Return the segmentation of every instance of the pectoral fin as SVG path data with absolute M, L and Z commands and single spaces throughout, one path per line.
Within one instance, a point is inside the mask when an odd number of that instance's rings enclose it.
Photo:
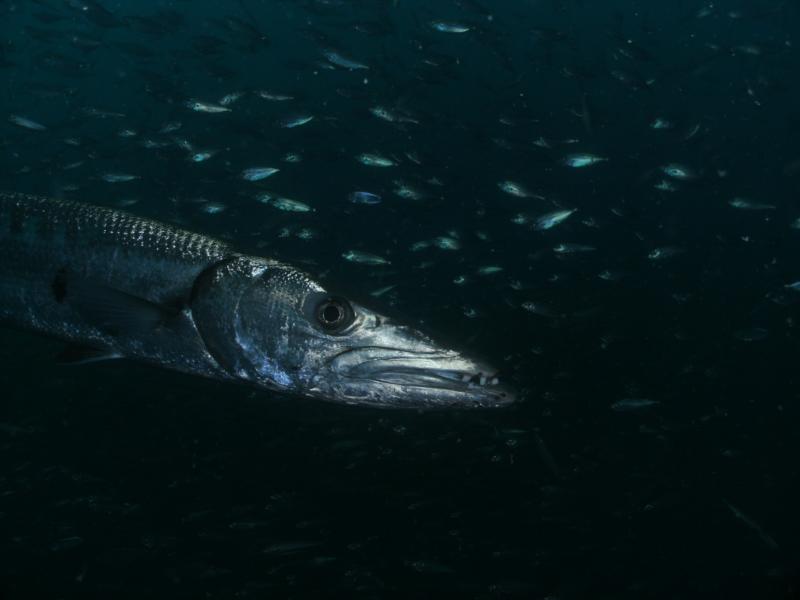
M 76 344 L 69 344 L 55 357 L 58 363 L 66 365 L 80 365 L 122 358 L 124 357 L 120 354 L 109 350 L 105 350 Z
M 108 333 L 116 335 L 134 335 L 150 332 L 160 326 L 166 325 L 181 313 L 174 307 L 162 305 L 90 280 L 66 277 L 64 281 L 63 301 L 70 304 L 88 323 Z

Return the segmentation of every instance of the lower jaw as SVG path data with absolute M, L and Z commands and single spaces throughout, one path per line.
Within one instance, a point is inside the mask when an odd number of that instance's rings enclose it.
M 381 389 L 356 393 L 349 391 L 342 394 L 341 401 L 352 404 L 357 404 L 387 407 L 417 409 L 426 409 L 487 408 L 504 406 L 510 404 L 512 400 L 500 394 L 469 394 L 459 390 L 455 390 L 442 387 L 423 387 L 393 382 L 383 384 Z

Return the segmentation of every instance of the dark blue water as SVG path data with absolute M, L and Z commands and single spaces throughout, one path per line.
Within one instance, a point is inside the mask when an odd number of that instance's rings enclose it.
M 57 366 L 60 343 L 8 328 L 0 331 L 0 595 L 4 598 L 151 598 L 453 597 L 571 599 L 797 598 L 800 579 L 798 459 L 798 293 L 789 286 L 800 279 L 798 61 L 799 4 L 789 0 L 639 2 L 439 0 L 172 1 L 0 0 L 0 188 L 116 207 L 226 239 L 243 251 L 286 260 L 375 308 L 410 320 L 499 365 L 520 391 L 519 404 L 496 411 L 379 411 L 287 397 L 121 362 L 80 367 Z M 343 259 L 349 249 L 380 255 L 392 264 L 372 267 Z M 576 212 L 551 229 L 536 229 L 538 216 L 572 208 Z M 241 171 L 258 165 L 281 169 L 262 182 L 243 181 Z M 313 211 L 288 212 L 258 195 L 301 201 Z M 603 160 L 582 169 L 564 165 L 565 157 L 587 153 Z M 381 195 L 379 205 L 353 204 L 347 197 L 354 190 Z M 378 153 L 396 166 L 365 167 L 356 156 Z M 314 119 L 296 128 L 281 127 L 282 120 L 300 114 Z M 529 198 L 503 192 L 504 180 L 523 187 Z M 194 112 L 190 100 L 227 111 Z M 441 236 L 457 249 L 436 247 Z M 388 120 L 369 110 L 387 108 Z

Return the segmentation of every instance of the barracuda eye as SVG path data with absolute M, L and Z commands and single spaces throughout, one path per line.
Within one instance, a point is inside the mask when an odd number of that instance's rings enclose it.
M 350 304 L 345 299 L 338 297 L 324 297 L 317 305 L 315 313 L 317 321 L 324 330 L 328 333 L 335 334 L 340 333 L 349 327 L 352 323 L 354 319 L 354 312 Z

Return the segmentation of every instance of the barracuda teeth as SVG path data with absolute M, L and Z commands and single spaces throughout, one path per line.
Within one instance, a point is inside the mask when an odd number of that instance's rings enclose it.
M 486 376 L 479 372 L 478 373 L 474 373 L 468 377 L 468 381 L 471 386 L 483 386 L 486 381 Z
M 499 379 L 493 375 L 480 372 L 472 373 L 461 373 L 459 374 L 454 372 L 440 371 L 438 374 L 449 379 L 452 379 L 468 385 L 469 388 L 482 387 L 489 385 L 499 385 Z

